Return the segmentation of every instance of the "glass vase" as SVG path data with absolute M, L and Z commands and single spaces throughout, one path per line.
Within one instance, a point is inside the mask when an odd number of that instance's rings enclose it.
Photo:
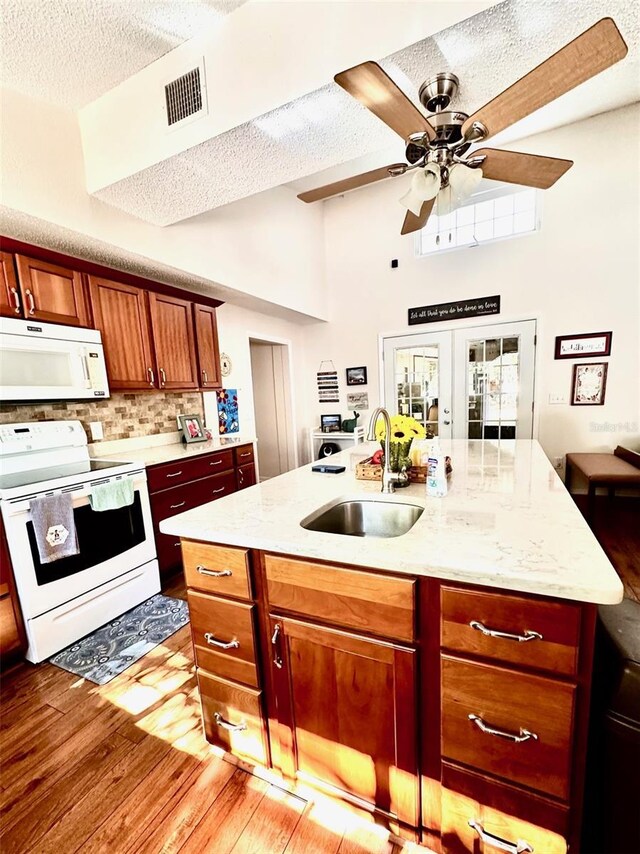
M 412 443 L 412 438 L 408 440 L 390 443 L 390 456 L 389 465 L 392 472 L 400 472 L 404 469 L 408 471 L 411 466 L 410 451 Z M 384 451 L 384 442 L 381 442 L 382 447 Z

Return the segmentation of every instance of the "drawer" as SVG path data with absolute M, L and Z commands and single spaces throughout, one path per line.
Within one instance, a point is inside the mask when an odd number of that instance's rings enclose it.
M 543 854 L 566 854 L 569 816 L 567 808 L 489 780 L 485 777 L 444 764 L 442 779 L 442 847 L 445 854 L 495 854 L 495 850 L 518 852 L 534 851 Z
M 198 669 L 198 679 L 202 708 L 203 723 L 207 740 L 246 761 L 257 763 L 264 766 L 268 766 L 268 751 L 266 737 L 266 728 L 262 712 L 261 691 L 240 686 L 226 680 L 215 677 L 203 670 Z
M 319 618 L 328 622 L 391 638 L 412 642 L 415 637 L 415 580 L 406 578 L 393 578 L 368 572 L 273 555 L 264 555 L 270 606 L 304 615 Z
M 242 681 L 257 686 L 258 682 L 255 655 L 254 626 L 253 617 L 254 605 L 220 599 L 205 593 L 189 590 L 187 594 L 189 607 L 191 629 L 197 665 L 218 676 Z
M 183 512 L 197 506 L 195 502 L 195 495 L 190 483 L 161 492 L 150 495 L 151 510 L 154 523 L 157 526 L 162 520 Z
M 245 465 L 254 462 L 254 447 L 252 444 L 248 444 L 235 448 L 235 457 L 236 465 L 239 466 Z
M 186 584 L 190 588 L 247 600 L 251 600 L 248 559 L 248 550 L 240 548 L 220 546 L 188 540 L 182 540 L 182 553 Z
M 510 663 L 548 670 L 565 675 L 573 675 L 577 672 L 581 611 L 579 605 L 499 593 L 463 590 L 443 585 L 441 589 L 441 645 L 448 650 L 477 655 Z
M 190 483 L 187 488 L 190 490 L 192 497 L 192 506 L 199 506 L 221 498 L 236 491 L 237 487 L 235 471 L 231 470 L 214 476 L 204 478 Z
M 449 656 L 442 656 L 442 704 L 441 749 L 444 757 L 564 800 L 569 797 L 570 763 L 576 686 L 545 677 L 522 673 L 493 665 L 469 662 Z M 496 730 L 511 737 L 492 734 L 490 730 Z
M 148 486 L 151 493 L 166 489 L 219 472 L 233 469 L 233 450 L 226 450 L 209 454 L 204 454 L 166 464 L 151 466 L 147 468 Z

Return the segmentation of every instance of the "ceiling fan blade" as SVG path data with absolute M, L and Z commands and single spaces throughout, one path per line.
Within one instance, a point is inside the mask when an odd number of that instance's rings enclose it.
M 481 156 L 486 157 L 480 165 L 484 178 L 543 189 L 551 187 L 573 165 L 574 161 L 503 150 L 486 148 L 473 152 L 472 159 Z
M 379 65 L 371 60 L 334 75 L 335 82 L 372 112 L 405 140 L 413 133 L 423 132 L 431 141 L 436 136 L 434 128 L 418 109 L 399 88 Z
M 401 170 L 397 174 L 404 174 L 408 167 L 404 164 L 395 164 L 377 169 L 314 189 L 298 195 L 298 199 L 308 203 L 329 198 L 386 178 L 397 177 L 389 171 L 394 169 Z
M 411 211 L 407 211 L 401 231 L 402 235 L 420 230 L 426 225 L 434 205 L 436 199 L 431 199 L 423 203 L 419 216 L 415 216 Z
M 627 54 L 628 48 L 614 22 L 611 18 L 604 18 L 535 68 L 467 119 L 462 126 L 462 132 L 466 137 L 475 122 L 481 122 L 487 130 L 486 139 L 534 112 L 622 59 Z

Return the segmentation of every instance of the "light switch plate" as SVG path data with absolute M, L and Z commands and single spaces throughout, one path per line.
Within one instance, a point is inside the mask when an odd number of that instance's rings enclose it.
M 568 398 L 566 394 L 557 394 L 559 393 L 553 394 L 549 394 L 549 404 L 552 405 L 563 404 L 567 404 Z
M 104 439 L 104 435 L 102 422 L 89 422 L 89 427 L 91 434 L 92 439 L 95 441 L 99 441 Z

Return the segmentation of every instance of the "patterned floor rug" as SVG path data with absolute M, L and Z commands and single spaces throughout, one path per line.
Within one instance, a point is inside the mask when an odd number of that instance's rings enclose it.
M 100 685 L 105 684 L 125 670 L 144 655 L 189 622 L 188 602 L 158 593 L 144 602 L 56 654 L 49 660 L 52 664 Z

